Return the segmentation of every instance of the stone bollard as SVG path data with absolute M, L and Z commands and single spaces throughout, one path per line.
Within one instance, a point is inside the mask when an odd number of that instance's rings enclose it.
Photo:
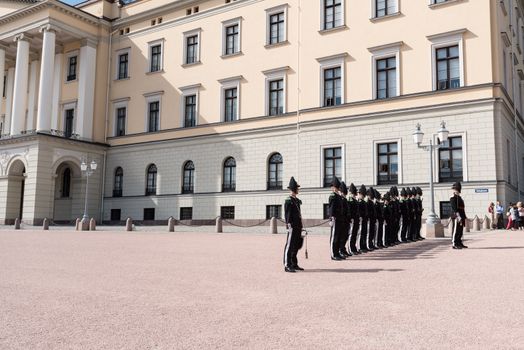
M 274 217 L 272 217 L 270 221 L 270 234 L 277 234 L 277 219 Z
M 20 220 L 21 219 L 17 218 L 15 220 L 14 226 L 15 230 L 20 230 Z
M 467 219 L 465 219 L 465 223 L 464 232 L 470 232 L 471 222 L 471 220 Z
M 81 228 L 81 219 L 79 218 L 77 218 L 75 223 L 76 231 L 79 231 Z
M 483 222 L 483 229 L 485 229 L 489 230 L 491 227 L 491 221 L 486 215 Z
M 222 233 L 223 231 L 222 219 L 221 217 L 217 217 L 216 221 L 216 225 L 215 229 L 216 233 Z
M 480 231 L 481 229 L 480 222 L 480 218 L 479 220 L 478 216 L 475 216 L 474 220 L 473 218 L 473 230 L 476 231 Z
M 171 216 L 170 218 L 169 216 L 168 223 L 168 232 L 175 232 L 175 219 Z
M 89 222 L 89 230 L 92 231 L 96 231 L 96 220 L 93 218 L 91 218 Z
M 133 223 L 131 218 L 127 218 L 126 221 L 126 231 L 132 231 L 133 229 Z
M 48 218 L 44 218 L 43 223 L 43 230 L 49 230 L 49 220 Z
M 87 218 L 83 218 L 80 223 L 80 227 L 81 231 L 88 231 L 89 229 L 89 219 Z

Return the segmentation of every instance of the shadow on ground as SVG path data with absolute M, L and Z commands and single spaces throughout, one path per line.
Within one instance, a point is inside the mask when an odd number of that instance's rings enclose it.
M 350 257 L 349 260 L 403 260 L 426 259 L 433 259 L 441 252 L 452 248 L 449 240 L 425 240 L 425 241 L 414 243 L 408 243 L 378 250 L 357 256 Z
M 368 273 L 389 272 L 396 272 L 405 271 L 402 269 L 344 269 L 341 268 L 337 269 L 308 269 L 300 273 L 308 272 L 306 273 L 313 272 L 319 272 L 323 273 L 327 272 L 338 273 Z

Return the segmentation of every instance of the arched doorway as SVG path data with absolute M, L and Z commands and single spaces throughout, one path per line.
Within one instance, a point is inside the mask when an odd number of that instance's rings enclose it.
M 7 199 L 5 223 L 8 224 L 13 224 L 16 218 L 23 219 L 23 212 L 26 169 L 24 162 L 19 159 L 15 159 L 9 166 L 8 170 Z
M 81 193 L 81 175 L 79 167 L 75 163 L 68 161 L 64 161 L 57 166 L 54 175 L 54 181 L 53 221 L 56 222 L 68 223 L 78 217 L 81 205 L 82 198 Z

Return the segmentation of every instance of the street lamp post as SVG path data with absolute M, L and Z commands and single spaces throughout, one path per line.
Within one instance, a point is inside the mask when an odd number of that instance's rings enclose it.
M 430 157 L 429 156 L 430 166 L 430 181 L 429 179 L 430 192 L 431 210 L 426 221 L 426 237 L 433 238 L 440 237 L 444 237 L 444 229 L 439 217 L 435 213 L 434 183 L 433 185 L 434 171 L 433 156 L 434 150 L 438 149 L 442 147 L 442 143 L 448 141 L 449 132 L 446 128 L 445 122 L 441 122 L 441 126 L 438 132 L 438 137 L 439 143 L 433 145 L 433 140 L 430 138 L 428 145 L 422 145 L 423 138 L 424 134 L 421 130 L 421 125 L 417 123 L 415 132 L 413 134 L 414 141 L 418 147 L 426 151 L 429 151 Z
M 93 160 L 88 164 L 83 160 L 81 164 L 81 169 L 82 173 L 86 176 L 86 180 L 85 201 L 84 212 L 82 220 L 82 230 L 88 230 L 89 226 L 88 205 L 88 195 L 89 177 L 94 174 L 97 168 L 97 164 L 95 160 Z

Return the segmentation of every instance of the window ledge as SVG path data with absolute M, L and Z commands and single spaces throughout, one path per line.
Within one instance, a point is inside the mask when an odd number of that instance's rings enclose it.
M 66 79 L 65 84 L 69 84 L 74 83 L 78 81 L 78 79 L 73 79 L 75 80 L 67 80 Z
M 130 80 L 130 77 L 129 76 L 125 78 L 115 78 L 114 81 L 116 82 Z
M 390 14 L 382 16 L 370 18 L 370 21 L 373 22 L 380 22 L 380 21 L 389 19 L 400 16 L 402 12 L 398 11 L 397 12 Z
M 159 69 L 161 70 L 151 72 L 151 71 L 146 72 L 146 75 L 151 75 L 164 73 L 165 71 L 163 69 Z
M 241 51 L 236 52 L 231 54 L 225 54 L 219 57 L 223 58 L 221 59 L 226 59 L 238 56 L 243 56 L 243 52 Z
M 270 49 L 276 47 L 285 46 L 283 45 L 288 45 L 290 44 L 288 40 L 285 40 L 280 42 L 271 44 L 267 44 L 264 46 L 266 49 Z
M 349 27 L 344 24 L 345 25 L 343 25 L 328 29 L 323 29 L 318 31 L 318 33 L 322 35 L 327 34 L 331 34 L 329 33 L 341 31 L 349 29 Z
M 447 5 L 457 3 L 462 1 L 464 0 L 447 0 L 447 1 L 440 3 L 434 3 L 427 6 L 431 9 L 443 7 Z
M 197 61 L 192 63 L 187 63 L 180 65 L 184 68 L 190 67 L 192 66 L 196 66 L 202 64 L 202 62 L 201 61 Z

